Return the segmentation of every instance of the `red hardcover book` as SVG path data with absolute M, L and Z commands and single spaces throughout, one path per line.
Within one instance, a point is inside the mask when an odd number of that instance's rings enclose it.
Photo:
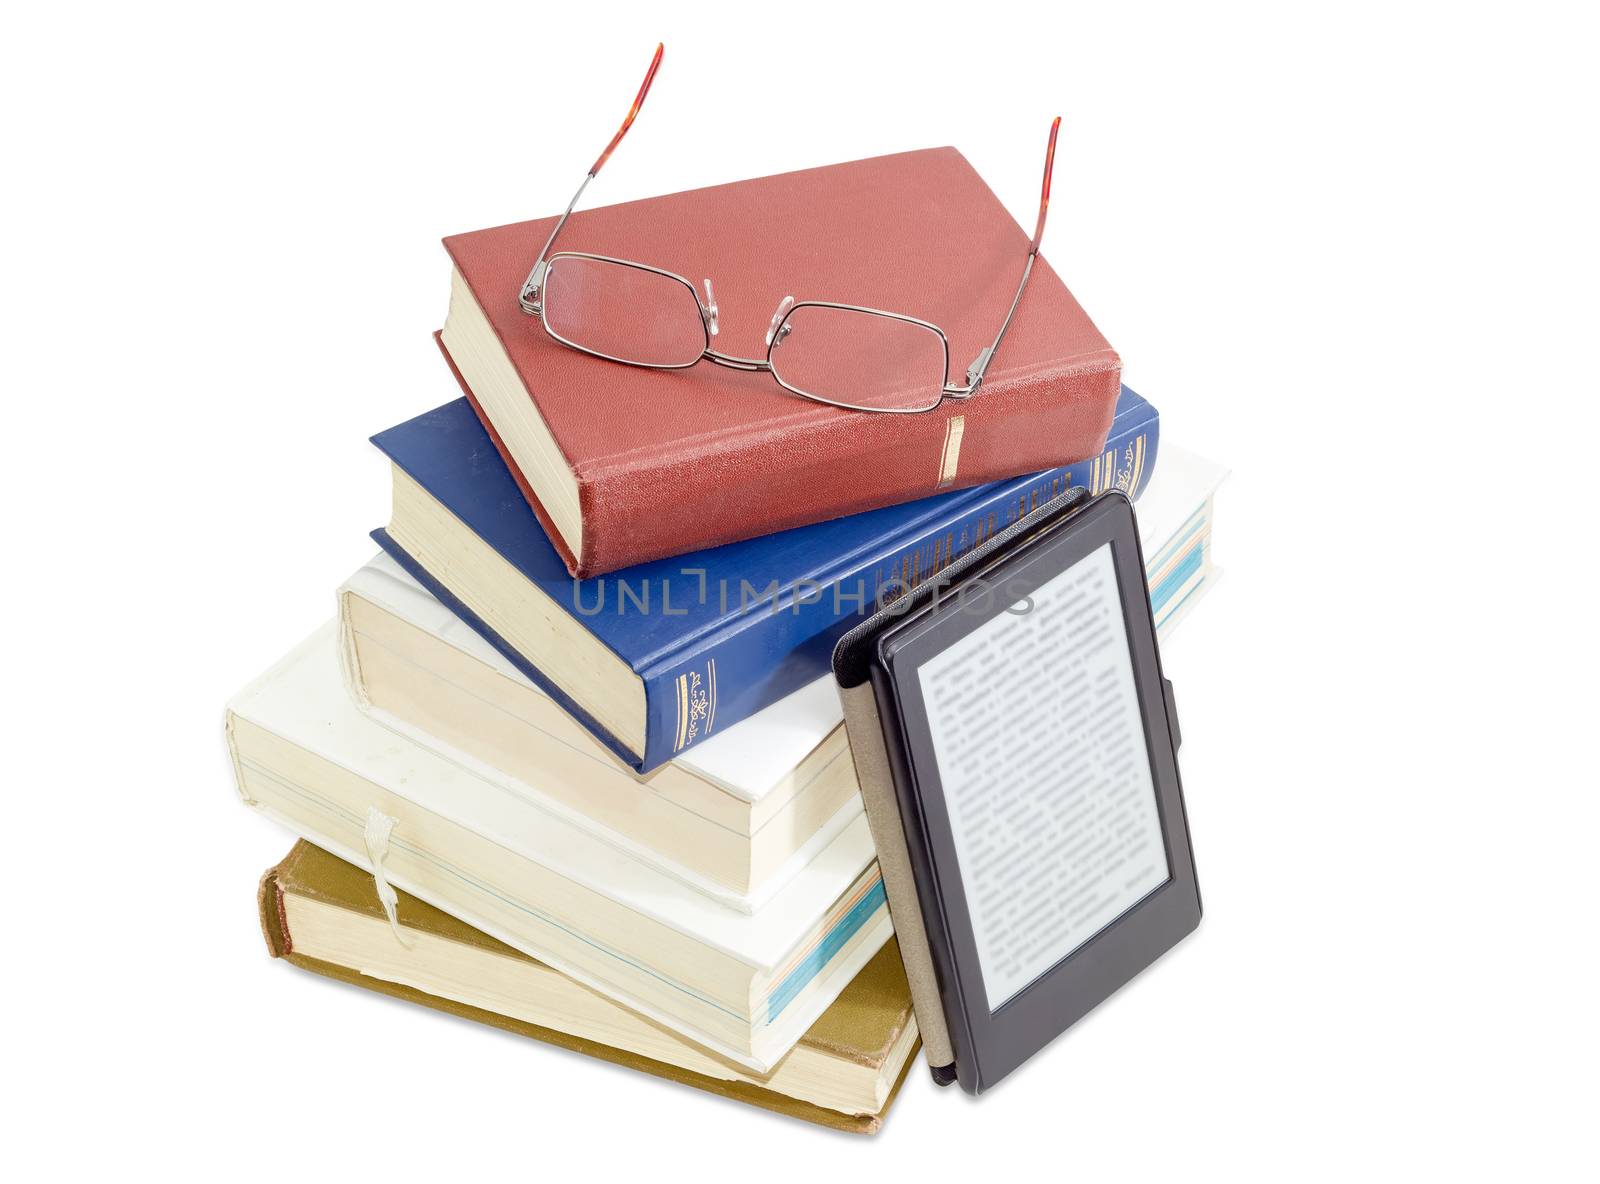
M 701 363 L 686 370 L 644 370 L 589 356 L 558 344 L 519 305 L 519 290 L 553 225 L 551 217 L 446 238 L 454 266 L 451 308 L 440 342 L 507 462 L 573 574 L 581 577 L 1071 462 L 1098 453 L 1110 426 L 1121 382 L 1118 357 L 1041 254 L 1003 343 L 976 394 L 920 414 L 871 414 L 822 405 L 784 391 L 771 376 Z M 764 333 L 782 299 L 833 301 L 908 314 L 941 327 L 948 337 L 952 380 L 992 341 L 1016 290 L 1031 240 L 965 159 L 953 148 L 937 148 L 806 170 L 574 213 L 558 248 L 625 258 L 714 283 L 721 324 L 714 348 L 729 355 L 765 357 Z

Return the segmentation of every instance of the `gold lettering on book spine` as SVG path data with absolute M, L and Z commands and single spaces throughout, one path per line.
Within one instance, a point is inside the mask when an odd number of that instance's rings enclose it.
M 1090 476 L 1090 492 L 1096 495 L 1114 489 L 1127 493 L 1131 498 L 1140 487 L 1146 463 L 1147 436 L 1143 432 L 1123 448 L 1121 455 L 1114 451 L 1108 451 L 1092 460 Z
M 714 725 L 717 697 L 716 663 L 709 659 L 704 676 L 698 670 L 679 675 L 675 681 L 677 712 L 677 723 L 674 751 L 679 751 L 700 737 L 710 734 Z
M 872 581 L 874 599 L 881 605 L 890 603 L 941 572 L 988 538 L 1061 494 L 1069 486 L 1059 477 L 1053 477 L 1047 487 L 1040 485 L 1021 493 L 999 513 L 989 512 L 963 522 L 958 533 L 954 530 L 899 555 L 874 572 Z M 887 586 L 892 586 L 892 594 L 883 595 Z
M 1139 434 L 1130 447 L 1132 455 L 1130 459 L 1128 484 L 1124 487 L 1130 498 L 1140 486 L 1145 466 L 1146 448 L 1146 438 L 1145 434 Z

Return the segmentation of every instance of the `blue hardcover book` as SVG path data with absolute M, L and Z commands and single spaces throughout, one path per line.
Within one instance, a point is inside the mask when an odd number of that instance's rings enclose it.
M 395 466 L 395 507 L 390 526 L 373 532 L 374 539 L 417 579 L 636 770 L 645 772 L 828 672 L 832 646 L 853 621 L 937 573 L 982 540 L 1072 486 L 1142 492 L 1155 463 L 1160 423 L 1155 408 L 1124 386 L 1106 444 L 1100 455 L 1065 467 L 927 498 L 579 581 L 571 577 L 467 401 L 460 399 L 372 437 Z

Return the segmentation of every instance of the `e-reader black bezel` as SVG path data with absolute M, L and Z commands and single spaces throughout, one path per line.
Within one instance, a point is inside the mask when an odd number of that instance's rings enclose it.
M 1176 757 L 1176 728 L 1170 714 L 1133 510 L 1125 496 L 1107 494 L 1055 522 L 956 583 L 937 599 L 879 634 L 872 671 L 876 695 L 893 703 L 879 713 L 888 725 L 890 763 L 961 1086 L 972 1094 L 990 1087 L 1146 968 L 1198 925 L 1201 909 Z M 1168 862 L 1169 880 L 994 1010 L 990 1011 L 918 673 L 921 665 L 1109 542 Z M 975 581 L 1000 592 L 984 599 L 959 593 Z

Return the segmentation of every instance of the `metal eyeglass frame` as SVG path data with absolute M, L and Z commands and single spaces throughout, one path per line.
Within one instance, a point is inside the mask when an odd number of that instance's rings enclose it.
M 546 333 L 561 345 L 605 360 L 649 369 L 687 369 L 702 360 L 738 370 L 769 373 L 784 390 L 819 403 L 869 413 L 922 413 L 936 408 L 945 398 L 964 400 L 975 394 L 1016 313 L 1037 257 L 1047 216 L 1056 141 L 1061 119 L 1057 115 L 1050 126 L 1038 219 L 1018 287 L 992 344 L 982 350 L 967 368 L 964 385 L 950 383 L 948 338 L 938 326 L 916 317 L 868 307 L 824 301 L 799 301 L 788 295 L 779 305 L 765 334 L 766 358 L 742 358 L 711 349 L 711 340 L 718 333 L 718 310 L 710 278 L 705 279 L 705 301 L 686 278 L 664 269 L 634 261 L 585 252 L 550 252 L 581 196 L 628 131 L 640 111 L 662 59 L 665 45 L 659 43 L 643 81 L 623 124 L 594 163 L 551 232 L 519 293 L 519 305 L 525 314 L 538 316 Z M 904 322 L 932 331 L 942 344 L 944 375 L 939 397 L 923 407 L 880 407 L 851 404 L 800 389 L 785 382 L 772 365 L 773 352 L 790 332 L 789 317 L 798 310 L 810 307 L 859 313 Z M 612 356 L 564 338 L 550 326 L 543 304 L 543 286 L 551 265 L 561 258 L 583 259 L 634 268 L 672 280 L 686 288 L 699 309 L 706 342 L 698 357 L 683 363 L 648 363 Z

